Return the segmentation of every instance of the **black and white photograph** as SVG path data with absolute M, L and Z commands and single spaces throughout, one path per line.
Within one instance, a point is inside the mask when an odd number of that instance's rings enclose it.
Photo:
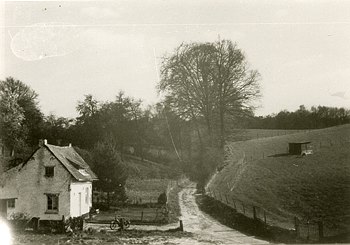
M 161 245 L 301 244 L 350 244 L 350 0 L 119 0 L 93 1 L 0 1 L 0 245 L 93 245 L 132 244 Z

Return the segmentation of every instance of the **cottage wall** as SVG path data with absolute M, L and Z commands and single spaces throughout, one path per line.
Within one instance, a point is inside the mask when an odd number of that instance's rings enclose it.
M 19 190 L 17 188 L 17 184 L 16 177 L 18 173 L 18 167 L 15 168 L 11 169 L 4 174 L 3 174 L 1 179 L 0 182 L 0 199 L 7 206 L 7 200 L 10 199 L 15 199 L 15 203 L 17 199 L 19 194 Z M 16 212 L 16 209 L 11 207 L 7 207 L 7 216 L 8 220 L 10 218 L 12 214 Z
M 71 199 L 70 208 L 70 213 L 71 217 L 77 217 L 86 214 L 90 211 L 90 207 L 92 206 L 92 183 L 90 182 L 72 182 L 71 184 L 70 201 Z
M 6 199 L 17 198 L 18 196 L 17 182 L 16 180 L 19 168 L 17 167 L 14 168 L 9 170 L 1 175 L 0 184 L 0 199 Z
M 71 175 L 64 167 L 47 149 L 43 147 L 38 150 L 18 173 L 16 182 L 17 196 L 15 208 L 14 210 L 7 210 L 13 212 L 22 212 L 27 214 L 31 217 L 38 217 L 42 220 L 58 220 L 62 219 L 62 215 L 69 218 L 70 210 L 70 199 L 69 188 L 71 179 Z M 58 194 L 59 201 L 58 206 L 58 213 L 50 213 L 47 209 L 47 194 Z M 45 177 L 45 166 L 54 166 L 54 177 Z

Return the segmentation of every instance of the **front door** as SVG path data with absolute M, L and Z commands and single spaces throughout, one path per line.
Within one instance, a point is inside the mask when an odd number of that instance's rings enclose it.
M 7 219 L 7 200 L 5 199 L 0 199 L 0 217 L 1 217 L 5 219 Z

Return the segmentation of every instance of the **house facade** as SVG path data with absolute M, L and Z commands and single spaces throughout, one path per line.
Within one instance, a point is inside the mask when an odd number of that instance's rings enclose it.
M 64 215 L 65 218 L 72 217 L 78 217 L 89 213 L 92 203 L 92 183 L 97 177 L 78 153 L 71 146 L 63 147 L 47 144 L 45 140 L 44 142 L 31 156 L 26 162 L 3 173 L 0 180 L 0 216 L 9 219 L 16 213 L 23 213 L 32 218 L 34 217 L 43 220 L 61 220 Z

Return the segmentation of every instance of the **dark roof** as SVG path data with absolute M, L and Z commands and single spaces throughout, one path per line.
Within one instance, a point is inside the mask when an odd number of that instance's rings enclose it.
M 291 142 L 288 144 L 308 144 L 312 142 L 308 141 L 306 142 Z
M 73 147 L 67 146 L 68 147 L 53 146 L 55 145 L 45 144 L 47 145 L 43 145 L 48 148 L 51 153 L 61 162 L 77 181 L 90 181 L 97 180 L 98 178 L 95 173 L 91 170 L 89 166 L 79 154 L 75 151 Z

